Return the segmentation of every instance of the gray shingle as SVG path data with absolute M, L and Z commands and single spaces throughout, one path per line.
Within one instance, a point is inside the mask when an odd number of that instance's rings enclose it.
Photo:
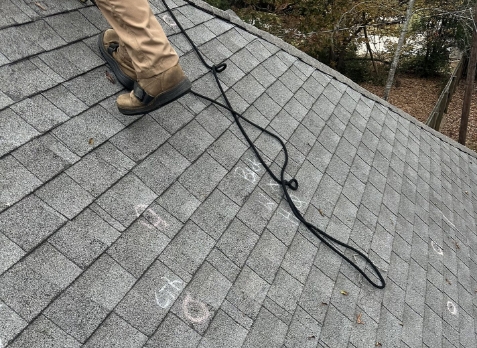
M 143 346 L 147 340 L 147 336 L 141 333 L 115 314 L 113 312 L 102 324 L 83 347 L 98 347 L 105 348 L 112 344 L 119 348 L 138 348 Z
M 46 18 L 45 20 L 65 41 L 70 42 L 78 40 L 83 38 L 87 36 L 91 36 L 98 33 L 98 29 L 93 26 L 80 12 L 74 12 L 70 14 L 61 14 L 54 16 Z
M 188 222 L 171 243 L 166 248 L 159 258 L 163 262 L 175 272 L 181 275 L 185 273 L 191 275 L 198 269 L 216 242 L 192 222 Z
M 247 335 L 248 331 L 239 325 L 223 311 L 219 311 L 214 318 L 199 347 L 207 348 L 218 347 L 241 347 Z
M 256 189 L 250 195 L 245 203 L 241 208 L 237 215 L 238 218 L 253 230 L 256 234 L 261 234 L 263 230 L 274 213 L 278 205 L 260 189 Z
M 1 91 L 14 101 L 19 101 L 29 96 L 46 90 L 56 85 L 56 82 L 29 60 L 23 60 L 16 63 L 0 67 L 0 82 L 5 88 Z
M 77 348 L 81 347 L 81 343 L 80 343 L 58 327 L 44 316 L 41 315 L 33 321 L 14 342 L 8 346 L 16 348 L 32 346 L 58 348 Z
M 108 256 L 104 256 L 99 259 L 64 293 L 49 306 L 45 313 L 45 315 L 68 333 L 83 343 L 88 338 L 107 316 L 108 312 L 114 308 L 119 301 L 123 298 L 134 283 L 134 278 L 123 269 L 113 260 Z
M 89 106 L 91 106 L 112 95 L 122 90 L 122 86 L 118 83 L 112 83 L 107 77 L 107 69 L 103 67 L 99 67 L 75 78 L 67 81 L 63 85 L 72 92 L 76 97 Z
M 142 160 L 155 150 L 169 138 L 169 134 L 156 122 L 150 116 L 144 116 L 132 125 L 126 128 L 112 138 L 111 143 L 118 147 L 118 149 L 135 161 L 139 161 Z
M 245 152 L 247 148 L 233 133 L 227 130 L 208 148 L 207 152 L 211 156 L 227 170 L 231 170 Z
M 283 107 L 293 96 L 293 93 L 280 81 L 278 80 L 272 84 L 266 91 L 269 96 L 278 104 Z
M 158 196 L 146 186 L 133 174 L 128 174 L 119 181 L 110 189 L 97 199 L 96 203 L 127 228 Z
M 138 279 L 149 266 L 159 255 L 171 240 L 157 228 L 141 218 L 131 225 L 126 231 L 122 233 L 120 238 L 109 248 L 108 252 L 120 265 Z M 165 225 L 167 223 L 161 219 Z
M 222 252 L 239 266 L 243 266 L 245 262 L 259 238 L 257 235 L 238 219 L 234 219 L 222 236 L 216 245 Z
M 156 332 L 147 343 L 145 347 L 150 348 L 159 346 L 166 348 L 184 347 L 185 348 L 195 348 L 199 343 L 201 336 L 181 320 L 171 313 L 163 321 Z
M 344 346 L 348 342 L 351 332 L 352 326 L 352 322 L 342 314 L 331 304 L 328 309 L 328 312 L 323 325 L 321 333 L 320 340 L 327 344 L 328 346 L 333 347 Z M 340 329 L 338 332 L 335 327 L 339 327 Z
M 239 277 L 236 280 L 227 296 L 227 300 L 238 309 L 247 316 L 251 318 L 256 318 L 259 312 L 263 302 L 270 287 L 268 283 L 248 267 L 245 266 L 240 273 Z
M 223 167 L 209 155 L 205 153 L 198 158 L 194 164 L 193 164 L 180 176 L 178 181 L 190 192 L 201 201 L 205 200 L 221 180 L 226 174 L 227 170 Z
M 423 327 L 423 318 L 413 311 L 407 304 L 404 308 L 404 313 L 402 333 L 402 340 L 411 347 L 413 346 L 422 345 L 422 335 L 421 335 Z
M 30 321 L 35 317 L 80 274 L 81 270 L 49 244 L 47 242 L 37 249 L 2 275 L 0 279 L 0 297 L 4 302 L 24 319 Z
M 32 138 L 40 134 L 39 133 L 10 109 L 5 110 L 0 112 L 0 120 L 2 127 L 0 130 L 0 157 L 8 153 L 12 150 L 27 142 Z
M 297 306 L 298 300 L 300 299 L 301 293 L 303 289 L 303 284 L 300 283 L 288 273 L 281 269 L 280 269 L 267 295 L 271 299 L 279 305 L 288 312 L 293 313 Z
M 81 156 L 84 155 L 107 140 L 113 135 L 120 131 L 124 126 L 120 123 L 103 108 L 101 106 L 97 106 L 72 119 L 71 119 L 53 130 L 52 134 L 59 139 L 72 151 Z
M 255 321 L 255 323 L 245 341 L 243 347 L 246 348 L 267 346 L 271 348 L 274 347 L 281 347 L 285 340 L 287 329 L 287 325 L 279 320 L 263 307 Z
M 258 275 L 266 280 L 270 283 L 272 283 L 276 273 L 278 270 L 286 252 L 286 246 L 268 231 L 264 231 L 259 240 L 256 244 L 246 263 L 249 267 L 255 271 Z
M 237 205 L 227 197 L 223 193 L 216 189 L 210 195 L 192 216 L 191 220 L 195 222 L 199 227 L 212 237 L 217 240 L 229 226 L 230 222 L 233 220 L 239 209 Z
M 7 156 L 0 160 L 0 171 L 2 174 L 0 184 L 0 211 L 12 205 L 34 190 L 41 185 L 41 182 L 14 158 L 11 156 Z
M 398 346 L 401 341 L 401 336 L 403 328 L 403 323 L 392 315 L 392 314 L 383 307 L 381 313 L 377 336 L 376 340 L 383 345 Z
M 194 161 L 213 141 L 213 139 L 207 131 L 196 121 L 193 121 L 172 136 L 169 140 L 169 144 L 170 144 L 185 157 L 190 161 Z
M 63 78 L 67 80 L 87 72 L 104 64 L 104 61 L 100 58 L 83 42 L 78 42 L 56 50 L 49 51 L 40 55 L 40 59 L 54 71 Z
M 184 287 L 184 280 L 180 278 L 159 261 L 156 261 L 126 295 L 115 309 L 115 312 L 132 326 L 147 335 L 151 336 L 164 318 Z M 173 283 L 174 287 L 169 284 Z
M 87 209 L 49 238 L 49 242 L 79 266 L 84 269 L 86 268 L 115 241 L 121 234 L 113 228 L 92 211 Z
M 8 237 L 26 251 L 29 251 L 37 245 L 65 222 L 65 218 L 56 212 L 35 196 L 33 195 L 27 197 L 5 212 L 0 215 L 0 228 L 5 234 Z
M 193 119 L 192 113 L 179 103 L 171 103 L 155 111 L 151 112 L 149 115 L 155 119 L 168 133 L 173 134 L 181 128 L 186 124 Z M 152 129 L 155 131 L 150 133 L 158 132 L 159 133 L 164 133 L 163 130 Z M 151 140 L 152 134 L 151 135 L 148 140 Z
M 71 117 L 76 115 L 82 112 L 88 108 L 88 106 L 80 100 L 72 93 L 62 85 L 59 85 L 51 89 L 42 93 L 47 99 L 66 114 Z
M 61 174 L 41 188 L 36 192 L 36 195 L 69 219 L 73 218 L 93 201 L 93 197 L 86 191 L 76 183 L 66 174 Z
M 20 260 L 26 253 L 16 244 L 9 239 L 2 233 L 0 233 L 0 275 Z
M 207 257 L 206 260 L 216 269 L 224 276 L 231 281 L 235 281 L 238 276 L 240 272 L 240 268 L 231 261 L 225 254 L 215 247 L 214 247 Z
M 160 147 L 146 159 L 133 169 L 134 172 L 144 183 L 158 194 L 161 194 L 171 183 L 175 181 L 178 177 L 191 163 L 170 145 L 167 143 Z
M 200 205 L 200 201 L 196 198 L 190 193 L 179 183 L 175 182 L 156 202 L 182 222 L 186 222 L 189 218 Z
M 86 155 L 82 160 L 66 171 L 69 176 L 95 197 L 99 196 L 128 172 L 133 166 L 134 162 L 108 142 Z
M 237 29 L 236 30 L 235 28 L 230 30 L 219 36 L 218 37 L 219 41 L 220 41 L 231 51 L 235 53 L 236 52 L 247 45 L 247 40 L 245 40 L 242 36 L 238 34 Z
M 288 348 L 296 348 L 300 347 L 307 348 L 316 347 L 321 331 L 321 327 L 318 322 L 314 319 L 306 312 L 300 307 L 297 307 L 297 309 L 290 325 L 289 326 L 289 330 L 286 337 L 285 346 Z
M 27 143 L 13 153 L 13 156 L 38 178 L 44 182 L 45 182 L 52 178 L 79 160 L 79 157 L 74 154 L 70 151 L 60 142 L 49 134 L 46 134 Z

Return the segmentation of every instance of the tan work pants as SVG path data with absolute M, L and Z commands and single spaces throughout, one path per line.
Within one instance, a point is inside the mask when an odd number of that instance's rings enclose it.
M 170 44 L 161 26 L 155 17 L 149 5 L 148 0 L 95 0 L 103 15 L 118 35 L 120 39 L 120 46 L 125 48 L 130 57 L 137 75 L 138 80 L 148 78 L 159 74 L 177 64 L 179 59 L 177 54 Z

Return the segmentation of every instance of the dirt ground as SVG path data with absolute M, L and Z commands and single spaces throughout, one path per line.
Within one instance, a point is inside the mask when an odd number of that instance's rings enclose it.
M 399 87 L 393 87 L 390 96 L 389 102 L 425 123 L 429 115 L 438 99 L 440 93 L 446 82 L 440 79 L 425 79 L 408 76 L 398 76 L 398 83 Z M 453 97 L 448 109 L 448 113 L 444 117 L 441 126 L 440 132 L 448 136 L 457 141 L 458 137 L 463 100 L 465 81 L 462 80 Z M 477 94 L 475 90 L 469 119 L 469 123 L 466 146 L 477 152 Z M 381 97 L 383 96 L 384 86 L 376 86 L 368 83 L 364 83 L 360 86 Z

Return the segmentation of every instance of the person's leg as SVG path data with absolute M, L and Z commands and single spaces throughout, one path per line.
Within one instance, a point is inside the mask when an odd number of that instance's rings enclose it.
M 123 44 L 131 61 L 137 76 L 137 81 L 132 92 L 127 95 L 118 96 L 117 104 L 120 111 L 127 114 L 137 114 L 151 111 L 176 99 L 190 90 L 190 83 L 178 64 L 179 57 L 170 44 L 162 28 L 152 12 L 147 0 L 134 0 L 134 2 L 126 0 L 96 0 L 97 5 L 120 39 L 121 44 L 118 51 L 121 52 Z

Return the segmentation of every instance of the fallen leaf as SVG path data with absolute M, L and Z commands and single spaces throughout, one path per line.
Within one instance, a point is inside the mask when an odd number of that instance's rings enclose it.
M 116 82 L 115 78 L 108 72 L 110 71 L 105 71 L 106 78 L 113 84 L 117 83 Z
M 452 285 L 451 281 L 450 280 L 446 278 L 447 279 L 445 279 L 448 284 L 451 285 Z
M 89 145 L 94 145 L 94 139 L 92 138 L 90 138 L 88 142 Z
M 325 215 L 321 209 L 318 209 L 318 211 L 323 218 Z
M 340 293 L 345 296 L 348 296 L 348 292 L 343 290 L 341 290 Z
M 308 340 L 312 340 L 316 338 L 316 336 L 314 335 L 311 336 L 310 337 L 309 335 Z
M 379 342 L 376 342 L 375 346 L 378 347 L 379 346 L 380 347 L 383 345 Z
M 43 5 L 38 2 L 36 2 L 35 5 L 41 9 L 41 10 L 46 11 L 47 10 Z
M 359 313 L 357 316 L 357 324 L 364 324 L 362 320 L 362 313 Z
M 325 302 L 321 302 L 321 304 L 325 306 L 329 304 Z M 476 292 L 477 294 L 477 289 Z

